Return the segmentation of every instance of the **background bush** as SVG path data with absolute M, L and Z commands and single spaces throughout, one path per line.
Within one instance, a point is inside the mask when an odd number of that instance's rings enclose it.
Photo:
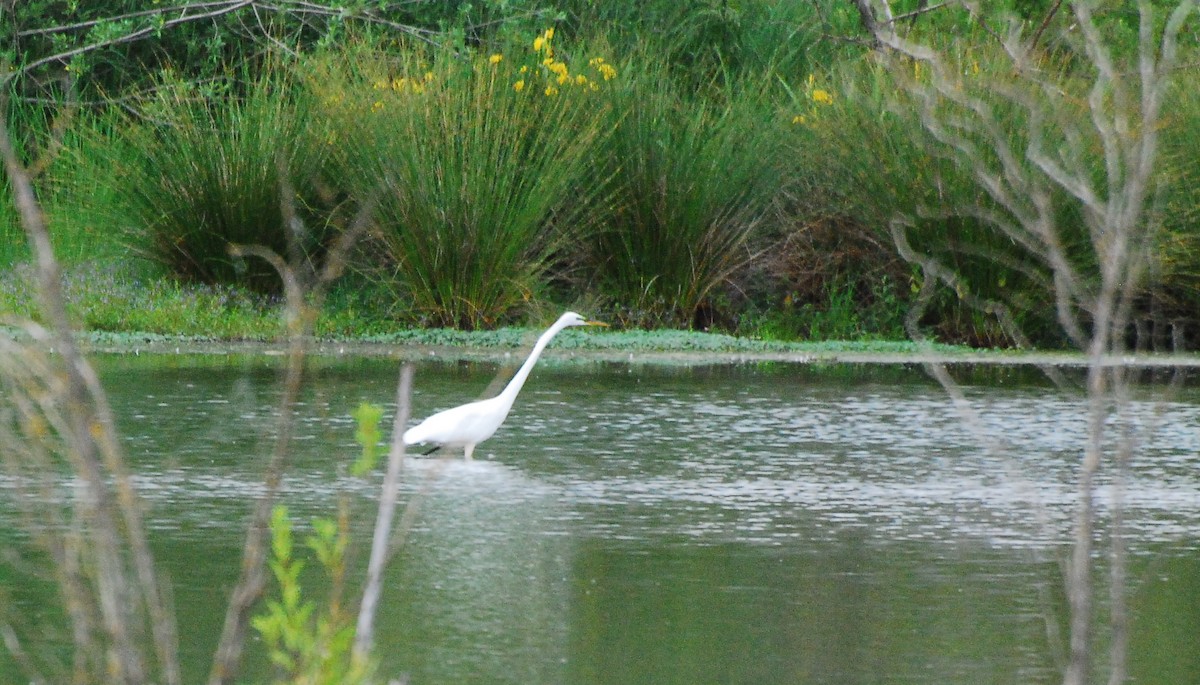
M 695 321 L 706 327 L 712 291 L 753 255 L 748 242 L 752 233 L 771 220 L 774 204 L 788 180 L 788 169 L 795 158 L 778 154 L 787 128 L 762 87 L 719 101 L 685 97 L 650 56 L 657 52 L 648 47 L 627 63 L 628 75 L 613 92 L 614 132 L 604 160 L 616 203 L 600 219 L 602 227 L 595 239 L 591 265 L 601 292 L 612 301 L 619 319 L 629 325 L 689 326 Z
M 341 175 L 353 195 L 363 202 L 377 202 L 377 234 L 386 258 L 386 276 L 397 294 L 425 324 L 465 328 L 494 327 L 524 312 L 531 300 L 540 299 L 555 259 L 568 243 L 584 238 L 603 185 L 588 174 L 604 139 L 601 90 L 609 86 L 596 62 L 578 56 L 569 64 L 554 55 L 552 33 L 544 33 L 531 42 L 462 59 L 448 52 L 414 54 L 400 61 L 370 60 L 370 68 L 342 79 L 346 92 L 325 94 L 347 131 Z
M 164 91 L 164 99 L 154 105 L 154 118 L 122 119 L 114 123 L 112 133 L 94 138 L 84 152 L 79 184 L 97 185 L 112 196 L 105 218 L 120 232 L 121 239 L 137 254 L 163 266 L 173 277 L 203 284 L 241 283 L 257 291 L 272 292 L 280 290 L 280 278 L 271 266 L 258 259 L 235 259 L 229 255 L 229 244 L 263 245 L 281 255 L 317 261 L 333 229 L 335 194 L 325 183 L 328 138 L 313 115 L 306 93 L 287 76 L 273 72 L 250 84 L 244 97 L 215 100 L 193 98 L 187 90 Z

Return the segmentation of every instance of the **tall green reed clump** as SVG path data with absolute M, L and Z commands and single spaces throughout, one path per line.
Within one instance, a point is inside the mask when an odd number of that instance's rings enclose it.
M 688 97 L 672 86 L 666 70 L 645 55 L 630 61 L 630 71 L 637 70 L 612 93 L 615 128 L 605 161 L 614 199 L 613 209 L 603 215 L 603 225 L 592 244 L 591 267 L 603 295 L 618 309 L 616 316 L 628 325 L 691 325 L 716 288 L 753 255 L 747 243 L 753 232 L 769 219 L 796 159 L 783 151 L 787 130 L 763 89 L 748 88 L 743 92 L 727 92 L 724 101 Z
M 1163 225 L 1154 254 L 1158 257 L 1153 276 L 1156 285 L 1143 304 L 1146 310 L 1140 332 L 1150 335 L 1149 346 L 1200 349 L 1200 166 L 1195 161 L 1200 158 L 1200 91 L 1181 85 L 1172 94 L 1172 101 L 1165 110 L 1170 112 L 1162 136 L 1162 165 L 1158 180 L 1162 191 L 1157 214 Z M 1180 83 L 1193 83 L 1195 73 L 1190 77 L 1180 74 Z
M 49 121 L 45 111 L 33 106 L 29 106 L 11 97 L 0 97 L 0 105 L 6 109 L 1 113 L 9 128 L 10 134 L 17 142 L 18 154 L 23 154 L 25 150 L 47 149 L 52 143 L 54 122 Z M 7 269 L 29 258 L 27 238 L 21 225 L 19 213 L 14 203 L 11 182 L 7 174 L 0 172 L 0 270 Z M 29 170 L 34 182 L 39 184 L 37 189 L 41 195 L 45 195 L 46 167 Z M 39 160 L 21 159 L 22 163 L 45 163 L 52 155 Z M 11 88 L 11 84 L 6 84 L 4 88 Z
M 902 239 L 956 273 L 958 286 L 953 290 L 942 289 L 925 311 L 921 324 L 942 339 L 983 346 L 1012 345 L 994 315 L 1002 306 L 1031 340 L 1056 346 L 1062 342 L 1054 316 L 1054 303 L 1048 268 L 1035 262 L 990 224 L 999 214 L 979 190 L 974 170 L 961 167 L 935 153 L 923 126 L 919 103 L 903 98 L 896 71 L 871 63 L 860 63 L 819 78 L 813 76 L 793 93 L 795 146 L 823 164 L 806 170 L 804 184 L 828 208 L 873 232 L 881 242 L 892 243 L 891 221 L 900 215 L 906 218 Z M 986 52 L 963 53 L 963 86 L 995 104 L 1003 135 L 1018 138 L 1028 133 L 1020 112 L 987 95 L 989 60 Z M 1062 223 L 1069 227 L 1064 236 L 1084 229 L 1072 218 L 1069 203 L 1062 203 Z M 923 65 L 913 64 L 904 78 L 924 79 Z M 916 274 L 908 285 L 915 294 L 922 284 Z
M 110 206 L 111 198 L 97 178 L 111 174 L 106 161 L 85 171 L 80 167 L 81 156 L 96 137 L 102 119 L 86 109 L 65 104 L 57 111 L 44 104 L 32 104 L 8 100 L 6 115 L 11 129 L 26 149 L 44 150 L 45 154 L 35 160 L 26 160 L 31 164 L 30 173 L 43 210 L 55 226 L 51 236 L 57 258 L 68 266 L 110 258 L 121 250 L 104 221 L 98 219 L 96 208 Z M 16 210 L 11 201 L 11 190 L 8 178 L 0 177 L 0 190 L 4 195 L 0 202 L 0 269 L 10 268 L 28 259 L 30 254 L 25 233 L 20 227 Z
M 466 55 L 409 53 L 398 63 L 360 60 L 345 93 L 324 93 L 324 100 L 353 122 L 344 157 L 344 175 L 358 199 L 377 203 L 378 233 L 389 268 L 388 282 L 423 324 L 468 329 L 489 328 L 511 320 L 540 298 L 562 248 L 586 235 L 594 203 L 605 186 L 589 172 L 604 134 L 601 125 L 604 101 L 599 97 L 615 74 L 602 58 L 563 61 L 553 48 L 553 30 L 546 31 L 531 43 L 496 52 Z
M 246 84 L 244 94 L 218 99 L 192 99 L 187 91 L 171 90 L 143 119 L 122 121 L 114 127 L 115 135 L 94 145 L 90 169 L 94 182 L 114 191 L 110 217 L 133 249 L 180 279 L 208 284 L 239 283 L 267 293 L 281 289 L 277 272 L 260 260 L 236 260 L 228 254 L 230 244 L 262 245 L 283 256 L 318 258 L 332 233 L 323 178 L 328 146 L 303 89 L 289 76 L 278 71 Z
M 12 194 L 6 181 L 0 184 L 0 191 L 5 199 L 0 202 L 0 270 L 7 269 L 27 255 L 24 234 L 18 223 L 17 214 L 9 198 Z

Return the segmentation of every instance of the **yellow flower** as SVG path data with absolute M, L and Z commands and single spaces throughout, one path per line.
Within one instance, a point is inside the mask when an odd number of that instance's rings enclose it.
M 575 83 L 579 86 L 583 86 L 588 84 L 588 79 L 584 75 L 580 74 L 575 77 Z
M 397 78 L 392 81 L 391 89 L 398 92 L 402 92 L 405 90 L 407 83 L 407 78 Z
M 612 80 L 616 75 L 616 69 L 609 64 L 600 62 L 596 67 L 605 81 Z
M 562 85 L 566 83 L 570 77 L 567 65 L 563 62 L 558 61 L 554 61 L 547 65 L 550 72 L 556 76 L 556 80 L 559 85 Z
M 377 112 L 381 111 L 384 107 L 383 101 L 375 101 L 372 106 L 372 112 Z
M 544 51 L 548 57 L 554 53 L 550 45 L 554 35 L 554 28 L 549 28 L 534 40 L 533 47 L 534 51 L 539 53 Z
M 528 72 L 528 65 L 524 65 L 520 67 L 519 72 L 519 73 L 524 74 Z
M 513 84 L 513 88 L 515 92 L 520 92 L 524 89 L 525 85 L 525 81 L 523 80 L 519 80 Z
M 386 80 L 378 79 L 373 82 L 372 88 L 375 90 L 382 90 L 387 88 L 388 84 Z
M 503 57 L 502 54 L 496 53 L 498 54 L 492 54 L 488 59 L 489 64 L 495 65 L 502 61 Z
M 548 97 L 554 96 L 558 94 L 558 89 L 552 85 L 545 87 L 544 94 Z
M 833 103 L 833 96 L 828 91 L 821 89 L 816 89 L 811 92 L 810 97 L 814 102 L 829 105 Z
M 806 117 L 803 115 L 796 115 L 792 120 L 792 125 L 797 125 L 806 123 Z

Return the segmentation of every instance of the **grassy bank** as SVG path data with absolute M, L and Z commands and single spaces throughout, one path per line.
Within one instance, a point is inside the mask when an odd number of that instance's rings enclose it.
M 569 307 L 629 328 L 697 329 L 767 340 L 898 340 L 907 337 L 905 317 L 926 276 L 900 258 L 889 222 L 907 216 L 906 239 L 956 272 L 955 288 L 941 287 L 917 323 L 936 340 L 985 347 L 1013 344 L 993 313 L 1003 307 L 1034 345 L 1051 349 L 1067 345 L 1054 314 L 1049 270 L 988 225 L 999 212 L 980 192 L 977 176 L 931 146 L 920 103 L 906 96 L 904 82 L 929 79 L 920 66 L 884 68 L 865 43 L 830 38 L 862 36 L 848 3 L 758 3 L 560 3 L 560 15 L 514 12 L 513 19 L 458 33 L 444 16 L 434 44 L 365 29 L 252 63 L 235 72 L 208 67 L 203 81 L 169 68 L 147 72 L 120 107 L 85 107 L 69 119 L 58 157 L 37 179 L 69 275 L 73 312 L 82 328 L 262 340 L 278 335 L 280 278 L 263 260 L 229 256 L 230 243 L 264 245 L 302 268 L 321 264 L 331 241 L 365 215 L 372 227 L 317 325 L 322 336 L 364 337 L 423 327 L 487 330 L 517 324 L 534 325 Z M 1137 295 L 1136 346 L 1200 345 L 1200 235 L 1194 165 L 1200 98 L 1180 88 L 1163 125 L 1164 162 L 1155 180 L 1160 202 L 1151 273 Z M 981 26 L 950 12 L 930 12 L 910 29 L 953 53 L 966 91 L 997 108 L 1003 132 L 1019 147 L 1032 124 L 992 94 L 1006 76 L 1004 56 Z M 32 315 L 20 265 L 25 253 L 8 202 L 0 203 L 0 312 Z M 1044 66 L 1064 91 L 1084 98 L 1087 84 L 1070 44 L 1050 44 Z M 31 150 L 51 140 L 45 109 L 16 100 L 9 107 Z M 1072 196 L 1050 198 L 1067 240 L 1085 244 L 1085 223 Z M 1086 271 L 1095 257 L 1081 248 L 1074 256 Z M 1036 17 L 1035 2 L 1015 7 Z

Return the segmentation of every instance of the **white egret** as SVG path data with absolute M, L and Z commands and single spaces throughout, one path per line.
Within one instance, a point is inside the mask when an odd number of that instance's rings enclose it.
M 465 459 L 471 459 L 476 445 L 491 437 L 504 421 L 513 405 L 518 394 L 540 355 L 554 337 L 563 329 L 574 326 L 608 326 L 604 323 L 588 320 L 574 312 L 566 312 L 540 336 L 529 356 L 500 394 L 491 398 L 477 401 L 435 413 L 403 434 L 403 440 L 406 445 L 421 443 L 432 443 L 439 447 L 463 447 Z

